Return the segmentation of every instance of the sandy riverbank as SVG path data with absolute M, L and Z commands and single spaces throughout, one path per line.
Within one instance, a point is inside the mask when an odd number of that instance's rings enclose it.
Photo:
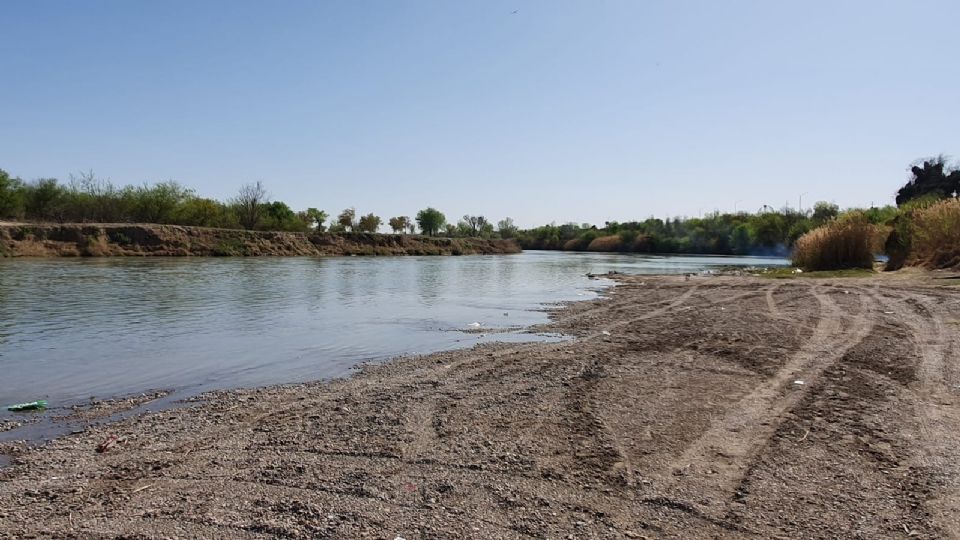
M 742 277 L 628 277 L 606 299 L 575 304 L 556 313 L 550 329 L 580 336 L 576 342 L 491 346 L 394 361 L 342 381 L 220 393 L 201 406 L 146 415 L 63 438 L 37 450 L 18 449 L 13 467 L 0 470 L 0 537 L 189 538 L 718 538 L 956 538 L 960 530 L 960 288 L 942 286 L 953 281 L 881 276 L 861 279 L 779 281 Z M 101 454 L 95 448 L 112 434 L 125 441 Z

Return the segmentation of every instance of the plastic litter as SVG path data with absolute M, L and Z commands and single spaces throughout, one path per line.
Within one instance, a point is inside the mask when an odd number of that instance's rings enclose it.
M 601 334 L 606 336 L 610 336 L 612 334 L 608 331 L 605 330 L 601 332 Z
M 792 382 L 794 383 L 792 384 L 799 385 L 803 385 L 806 383 L 802 380 L 796 380 Z
M 8 411 L 18 412 L 23 411 L 37 410 L 41 410 L 46 409 L 48 404 L 46 400 L 38 400 L 30 402 L 22 403 L 10 405 L 7 408 Z
M 474 323 L 470 323 L 468 326 L 473 328 L 477 328 L 481 327 L 481 323 L 477 322 L 472 322 Z

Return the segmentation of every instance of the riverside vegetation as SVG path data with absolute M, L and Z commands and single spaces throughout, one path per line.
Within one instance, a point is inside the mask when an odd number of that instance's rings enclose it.
M 807 270 L 829 270 L 849 268 L 872 268 L 877 253 L 889 256 L 888 270 L 910 264 L 933 268 L 960 267 L 960 205 L 956 198 L 960 188 L 960 171 L 941 156 L 920 161 L 910 168 L 911 178 L 897 193 L 895 206 L 842 210 L 830 202 L 816 202 L 810 210 L 764 206 L 756 212 L 714 213 L 695 218 L 649 218 L 643 221 L 607 222 L 601 227 L 585 223 L 550 224 L 521 231 L 508 216 L 495 224 L 483 216 L 466 215 L 453 224 L 437 209 L 430 207 L 420 210 L 415 217 L 393 216 L 386 221 L 393 233 L 446 237 L 514 240 L 524 249 L 637 253 L 792 256 L 794 264 Z M 361 215 L 352 207 L 333 217 L 316 207 L 296 212 L 284 202 L 271 200 L 262 182 L 244 185 L 235 197 L 225 202 L 198 196 L 196 192 L 172 181 L 120 187 L 96 177 L 92 172 L 73 176 L 64 184 L 50 178 L 26 182 L 0 170 L 0 220 L 67 223 L 145 223 L 206 227 L 235 230 L 305 232 L 341 235 L 352 233 L 377 234 L 385 220 L 372 213 Z M 239 248 L 234 234 L 210 251 L 216 254 L 259 254 L 261 250 Z
M 850 211 L 798 239 L 793 251 L 793 263 L 807 270 L 832 270 L 852 268 L 873 268 L 874 254 L 883 253 L 889 256 L 886 270 L 896 270 L 906 265 L 920 266 L 930 269 L 960 268 L 960 169 L 948 167 L 944 156 L 924 160 L 911 167 L 912 178 L 896 195 L 897 207 L 882 220 L 874 220 L 870 214 L 862 211 Z
M 518 233 L 520 244 L 526 249 L 552 249 L 580 251 L 659 253 L 689 253 L 727 255 L 768 255 L 791 256 L 794 264 L 806 270 L 834 270 L 852 268 L 872 269 L 877 253 L 889 256 L 888 270 L 896 270 L 907 264 L 929 268 L 960 268 L 960 169 L 949 166 L 945 158 L 940 156 L 922 160 L 910 168 L 912 178 L 896 193 L 897 206 L 841 210 L 836 204 L 818 201 L 811 211 L 783 208 L 778 211 L 766 205 L 755 214 L 740 212 L 734 214 L 715 212 L 704 217 L 667 219 L 650 218 L 646 220 L 622 223 L 608 222 L 601 228 L 587 224 L 547 225 Z

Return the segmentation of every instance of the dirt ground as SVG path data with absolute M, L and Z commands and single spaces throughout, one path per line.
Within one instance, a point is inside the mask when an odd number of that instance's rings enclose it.
M 549 329 L 579 336 L 572 342 L 490 346 L 394 361 L 341 381 L 218 393 L 204 404 L 142 416 L 68 436 L 35 450 L 14 446 L 13 465 L 0 470 L 0 538 L 14 538 L 520 538 L 959 538 L 960 532 L 960 291 L 960 281 L 898 278 L 772 280 L 732 277 L 627 277 L 603 300 L 575 304 L 556 312 Z M 112 434 L 120 440 L 104 453 L 95 449 Z

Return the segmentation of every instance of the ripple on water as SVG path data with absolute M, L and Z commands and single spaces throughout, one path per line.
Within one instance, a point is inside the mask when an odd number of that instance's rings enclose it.
M 511 256 L 348 258 L 204 258 L 0 260 L 0 404 L 46 398 L 53 404 L 162 388 L 226 388 L 342 376 L 357 362 L 472 345 L 481 341 L 547 339 L 514 331 L 476 336 L 451 331 L 475 322 L 490 328 L 537 325 L 548 320 L 541 306 L 593 297 L 598 284 L 584 275 L 612 270 L 637 273 L 693 271 L 719 265 L 770 265 L 786 261 L 705 257 L 666 258 L 631 255 L 530 252 Z

